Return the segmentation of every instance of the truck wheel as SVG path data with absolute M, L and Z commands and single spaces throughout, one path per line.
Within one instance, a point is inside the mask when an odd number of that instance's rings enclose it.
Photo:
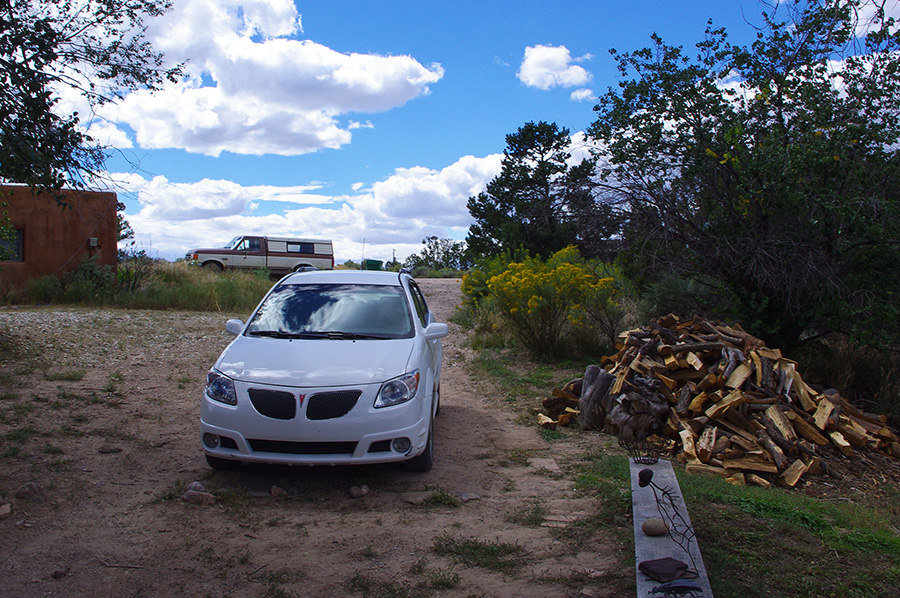
M 208 261 L 203 264 L 203 267 L 213 271 L 221 272 L 225 269 L 220 263 L 213 261 Z

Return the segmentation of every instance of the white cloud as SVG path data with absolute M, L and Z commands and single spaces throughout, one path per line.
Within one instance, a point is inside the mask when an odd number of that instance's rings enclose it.
M 221 153 L 298 155 L 350 143 L 352 129 L 372 125 L 355 121 L 342 122 L 342 117 L 352 112 L 382 112 L 402 105 L 410 100 L 429 93 L 429 86 L 443 78 L 441 65 L 424 66 L 410 56 L 385 56 L 359 53 L 343 54 L 315 42 L 294 38 L 302 31 L 299 13 L 291 0 L 182 0 L 176 3 L 172 12 L 152 22 L 147 37 L 171 64 L 185 62 L 186 79 L 153 94 L 142 91 L 128 95 L 119 105 L 109 107 L 100 116 L 132 128 L 138 145 L 147 149 L 178 148 L 214 156 Z
M 595 98 L 593 90 L 586 88 L 582 88 L 574 91 L 570 94 L 570 100 L 578 102 L 591 101 Z
M 472 222 L 466 207 L 468 197 L 483 191 L 486 183 L 500 173 L 501 154 L 480 158 L 466 156 L 440 171 L 420 167 L 397 170 L 393 175 L 367 189 L 354 185 L 354 196 L 332 196 L 323 194 L 319 185 L 294 187 L 242 186 L 230 181 L 205 179 L 195 183 L 173 183 L 162 177 L 146 179 L 138 175 L 116 175 L 118 186 L 137 198 L 137 203 L 126 210 L 125 216 L 135 231 L 137 246 L 156 256 L 174 260 L 192 248 L 222 245 L 237 234 L 289 235 L 332 238 L 339 261 L 361 258 L 364 243 L 367 257 L 388 260 L 396 253 L 398 260 L 421 250 L 421 240 L 430 235 L 458 238 Z M 286 208 L 275 201 L 291 204 Z
M 576 59 L 572 58 L 569 50 L 564 46 L 551 46 L 538 45 L 525 48 L 524 58 L 517 73 L 518 78 L 527 86 L 544 90 L 548 90 L 554 87 L 575 87 L 582 86 L 591 81 L 592 75 L 582 67 L 571 63 L 588 60 L 593 57 L 589 54 Z

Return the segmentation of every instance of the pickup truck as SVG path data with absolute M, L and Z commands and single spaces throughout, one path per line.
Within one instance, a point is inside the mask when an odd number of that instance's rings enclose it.
M 267 269 L 274 274 L 284 274 L 305 268 L 334 269 L 334 259 L 332 242 L 328 240 L 257 236 L 236 236 L 223 248 L 193 249 L 184 256 L 188 263 L 221 271 L 227 268 L 234 269 Z

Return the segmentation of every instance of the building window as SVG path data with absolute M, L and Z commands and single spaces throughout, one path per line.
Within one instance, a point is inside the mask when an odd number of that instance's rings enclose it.
M 19 262 L 24 261 L 23 247 L 24 231 L 20 229 L 16 229 L 11 239 L 0 239 L 0 260 L 5 261 L 14 261 Z

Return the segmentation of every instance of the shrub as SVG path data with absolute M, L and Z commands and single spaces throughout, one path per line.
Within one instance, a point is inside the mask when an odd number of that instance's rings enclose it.
M 153 274 L 154 268 L 154 260 L 143 250 L 128 249 L 119 251 L 119 261 L 116 276 L 119 287 L 122 291 L 129 292 L 133 292 L 139 289 L 149 278 Z
M 489 296 L 488 281 L 495 276 L 507 270 L 511 263 L 529 259 L 529 252 L 523 248 L 514 252 L 506 251 L 499 255 L 483 259 L 470 271 L 463 276 L 461 288 L 464 296 L 464 305 L 473 306 Z
M 621 319 L 621 314 L 615 306 L 619 292 L 614 276 L 599 276 L 608 272 L 596 265 L 584 261 L 575 247 L 570 246 L 556 253 L 545 262 L 529 257 L 522 261 L 510 263 L 505 270 L 487 279 L 486 283 L 487 291 L 518 338 L 532 354 L 539 356 L 557 355 L 563 347 L 566 333 L 571 334 L 572 325 L 578 329 L 593 328 L 594 320 L 615 328 Z M 476 285 L 471 285 L 471 292 L 481 292 Z
M 63 290 L 62 300 L 67 303 L 84 303 L 91 304 L 104 302 L 113 296 L 115 292 L 116 276 L 114 269 L 109 266 L 100 264 L 96 257 L 92 257 L 83 261 L 73 270 L 63 276 L 61 282 Z

